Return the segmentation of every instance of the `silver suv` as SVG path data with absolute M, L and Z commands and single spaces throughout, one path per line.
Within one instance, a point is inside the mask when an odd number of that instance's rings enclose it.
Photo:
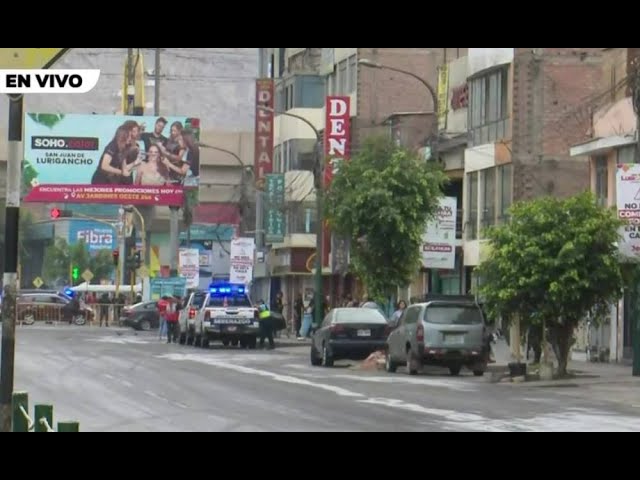
M 427 295 L 421 303 L 414 304 L 407 308 L 387 340 L 386 357 L 386 371 L 395 372 L 398 366 L 405 365 L 410 375 L 416 375 L 424 365 L 447 367 L 452 375 L 458 376 L 463 366 L 467 368 L 476 376 L 482 376 L 486 370 L 488 359 L 487 342 L 488 334 L 484 317 L 481 309 L 473 296 L 459 296 Z

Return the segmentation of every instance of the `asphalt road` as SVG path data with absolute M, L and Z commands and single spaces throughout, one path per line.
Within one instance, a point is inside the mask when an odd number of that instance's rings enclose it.
M 30 392 L 30 403 L 49 403 L 54 405 L 54 420 L 78 420 L 82 431 L 453 431 L 640 431 L 640 407 L 585 398 L 575 391 L 488 383 L 467 373 L 457 379 L 436 371 L 410 378 L 401 368 L 395 375 L 358 370 L 348 363 L 329 369 L 309 366 L 308 347 L 288 347 L 273 351 L 249 351 L 215 346 L 206 350 L 160 342 L 155 334 L 136 334 L 130 330 L 64 326 L 52 327 L 31 326 L 18 328 L 15 388 Z

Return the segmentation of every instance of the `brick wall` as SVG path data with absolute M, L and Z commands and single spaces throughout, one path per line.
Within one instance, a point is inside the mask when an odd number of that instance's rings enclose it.
M 591 137 L 591 116 L 594 106 L 609 99 L 606 94 L 607 86 L 603 84 L 603 48 L 576 49 L 572 48 L 527 49 L 519 48 L 515 50 L 513 83 L 513 158 L 515 166 L 514 177 L 514 200 L 520 200 L 548 194 L 556 196 L 567 196 L 589 188 L 589 171 L 587 159 L 569 157 L 570 147 Z
M 403 112 L 433 111 L 434 107 L 431 96 L 425 86 L 409 76 L 391 71 L 359 66 L 358 73 L 358 119 L 354 121 L 352 137 L 354 147 L 359 144 L 360 139 L 373 134 L 387 133 L 388 129 L 379 126 L 382 121 L 394 113 Z M 444 57 L 443 48 L 358 48 L 358 59 L 364 59 L 409 71 L 418 75 L 426 80 L 437 90 L 437 67 L 441 64 Z M 431 132 L 430 123 L 425 123 L 424 131 L 415 133 L 416 136 L 427 137 Z M 448 56 L 456 54 L 449 48 Z

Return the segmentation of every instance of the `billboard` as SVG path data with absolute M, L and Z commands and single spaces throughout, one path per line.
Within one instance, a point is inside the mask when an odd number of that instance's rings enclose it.
M 451 270 L 455 269 L 456 229 L 457 207 L 457 197 L 445 197 L 440 199 L 440 203 L 435 218 L 427 224 L 426 231 L 422 238 L 422 263 L 425 268 L 436 269 Z
M 618 218 L 626 222 L 620 232 L 621 238 L 619 242 L 619 248 L 621 255 L 629 259 L 635 259 L 640 258 L 640 164 L 618 164 L 617 169 L 616 187 L 617 193 L 617 208 Z
M 199 146 L 200 121 L 196 118 L 179 117 L 60 114 L 29 113 L 25 118 L 25 136 L 23 186 L 24 201 L 45 203 L 122 204 L 165 206 L 182 206 L 186 189 L 196 189 L 199 185 Z
M 263 107 L 274 108 L 274 83 L 273 79 L 256 79 L 256 106 L 255 129 L 255 166 L 256 180 L 262 180 L 266 174 L 272 173 L 273 169 L 274 129 L 274 112 L 260 109 L 259 107 Z
M 77 220 L 69 221 L 68 240 L 69 245 L 75 245 L 84 240 L 90 254 L 94 254 L 103 249 L 113 250 L 117 248 L 117 236 L 114 228 L 102 223 L 90 221 Z

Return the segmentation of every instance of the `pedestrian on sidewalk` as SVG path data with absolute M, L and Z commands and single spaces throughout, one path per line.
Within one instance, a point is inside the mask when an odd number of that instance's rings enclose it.
M 163 296 L 160 301 L 157 302 L 157 307 L 159 315 L 160 326 L 159 327 L 159 339 L 162 339 L 167 333 L 167 316 L 170 304 L 168 296 Z
M 179 305 L 179 301 L 175 298 L 169 298 L 168 301 L 169 304 L 166 315 L 167 335 L 167 343 L 177 343 L 178 339 L 178 331 Z
M 293 317 L 294 323 L 294 334 L 300 341 L 301 335 L 302 321 L 304 313 L 304 302 L 302 294 L 298 293 L 295 300 L 294 305 Z

